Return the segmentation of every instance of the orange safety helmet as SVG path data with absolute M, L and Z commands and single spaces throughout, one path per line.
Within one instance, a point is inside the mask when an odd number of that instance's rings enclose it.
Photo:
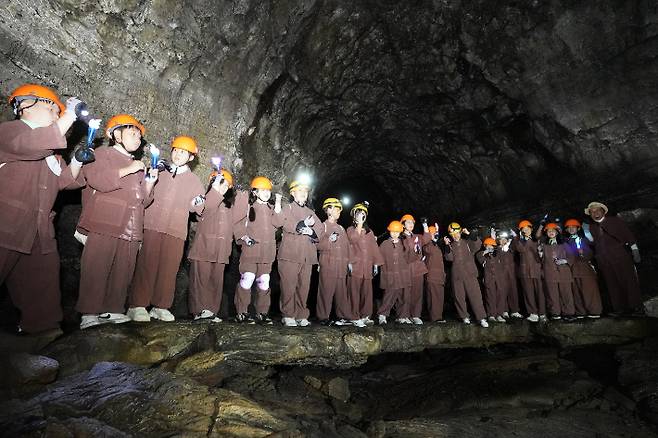
M 15 89 L 8 98 L 9 103 L 15 107 L 15 112 L 17 113 L 16 109 L 21 100 L 26 99 L 41 99 L 51 101 L 59 107 L 61 113 L 65 111 L 66 107 L 60 100 L 55 92 L 50 88 L 45 86 L 34 84 L 24 84 Z
M 395 220 L 391 222 L 390 222 L 387 228 L 388 232 L 401 232 L 405 229 L 404 228 L 403 224 L 399 221 L 395 221 Z
M 415 223 L 415 221 L 414 217 L 410 214 L 404 214 L 400 220 L 401 223 L 403 223 L 408 220 L 409 220 Z
M 128 126 L 132 126 L 137 127 L 140 131 L 142 136 L 146 135 L 145 134 L 145 128 L 137 119 L 130 115 L 126 114 L 119 114 L 111 117 L 108 121 L 106 127 L 106 136 L 111 139 L 113 131 L 118 128 Z
M 532 228 L 533 224 L 528 220 L 521 220 L 518 225 L 518 229 L 520 230 L 526 227 L 528 227 Z
M 251 188 L 254 189 L 272 190 L 273 185 L 271 181 L 267 178 L 263 176 L 258 176 L 254 178 L 253 178 L 251 182 Z
M 483 244 L 483 245 L 487 246 L 488 245 L 493 246 L 497 246 L 496 240 L 491 237 L 488 237 L 484 239 Z
M 566 227 L 570 227 L 572 226 L 577 227 L 581 227 L 581 223 L 578 220 L 574 219 L 569 219 L 565 222 L 564 226 Z
M 434 235 L 437 231 L 437 228 L 436 227 L 432 225 L 433 226 L 429 226 L 428 230 L 430 234 Z
M 198 149 L 196 141 L 192 137 L 186 136 L 177 136 L 172 142 L 171 148 L 179 149 L 184 150 L 190 153 L 195 155 L 198 153 Z
M 554 223 L 550 222 L 552 223 L 547 223 L 544 228 L 545 232 L 546 231 L 550 229 L 554 229 L 559 231 L 560 229 L 560 227 L 555 223 Z
M 232 174 L 228 171 L 224 169 L 221 169 L 221 174 L 224 179 L 228 182 L 230 188 L 233 186 L 233 178 Z M 218 172 L 214 169 L 209 176 L 209 180 L 211 180 L 216 177 L 218 176 Z

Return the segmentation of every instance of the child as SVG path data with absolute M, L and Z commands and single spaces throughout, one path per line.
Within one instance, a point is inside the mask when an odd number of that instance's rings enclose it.
M 574 305 L 576 313 L 579 317 L 587 316 L 589 318 L 599 318 L 602 311 L 602 306 L 600 292 L 597 279 L 597 274 L 591 262 L 593 255 L 591 246 L 589 241 L 578 234 L 581 227 L 580 221 L 574 219 L 570 219 L 565 222 L 566 230 L 569 235 L 567 243 L 573 262 L 572 268 L 573 285 Z
M 414 234 L 413 231 L 415 224 L 415 220 L 413 216 L 409 214 L 405 214 L 400 221 L 403 225 L 404 229 L 401 239 L 412 258 L 410 265 L 412 286 L 411 287 L 409 301 L 407 304 L 412 323 L 419 325 L 423 324 L 421 317 L 423 302 L 423 288 L 427 268 L 423 260 L 424 256 L 421 248 L 426 244 L 430 242 L 431 236 L 429 233 L 427 221 L 423 221 L 424 234 Z
M 55 215 L 52 209 L 59 190 L 80 187 L 85 184 L 80 175 L 81 164 L 73 159 L 69 167 L 59 156 L 53 154 L 53 150 L 66 149 L 67 145 L 65 134 L 76 119 L 74 108 L 80 101 L 70 97 L 65 106 L 51 89 L 40 85 L 26 84 L 15 89 L 8 99 L 18 120 L 0 123 L 0 240 L 0 284 L 5 283 L 12 301 L 21 312 L 19 330 L 29 333 L 35 333 L 58 328 L 62 317 L 59 282 L 59 258 L 53 223 Z
M 400 235 L 404 228 L 403 224 L 398 221 L 392 221 L 387 228 L 391 236 L 380 244 L 380 251 L 383 258 L 380 286 L 384 291 L 383 300 L 378 310 L 378 321 L 380 325 L 386 324 L 391 309 L 395 306 L 398 319 L 397 323 L 411 323 L 409 305 L 412 281 L 410 264 L 416 259 L 401 240 Z
M 538 252 L 542 262 L 542 268 L 546 289 L 546 297 L 548 310 L 553 320 L 559 320 L 563 317 L 568 321 L 572 320 L 575 313 L 573 301 L 572 282 L 572 276 L 570 266 L 572 263 L 571 255 L 568 250 L 567 245 L 563 243 L 559 235 L 559 228 L 557 224 L 553 223 L 547 223 L 544 228 L 546 236 L 542 243 L 538 247 Z
M 323 223 L 324 229 L 323 235 L 318 244 L 319 258 L 319 281 L 316 310 L 316 316 L 321 322 L 328 323 L 331 312 L 332 300 L 335 300 L 336 314 L 339 319 L 335 324 L 339 325 L 346 325 L 350 323 L 358 327 L 365 327 L 365 323 L 359 319 L 358 314 L 353 312 L 348 299 L 347 290 L 347 279 L 349 259 L 350 245 L 344 228 L 337 223 L 342 211 L 342 203 L 336 198 L 327 198 L 322 205 L 328 219 Z
M 194 316 L 194 320 L 208 320 L 212 322 L 222 322 L 218 316 L 222 299 L 225 267 L 228 263 L 232 248 L 234 225 L 238 218 L 240 208 L 236 203 L 236 193 L 233 187 L 233 175 L 223 168 L 219 173 L 213 172 L 210 177 L 210 183 L 211 187 L 206 196 L 204 211 L 199 219 L 194 240 L 189 251 L 190 269 L 189 310 Z M 245 207 L 246 209 L 246 197 L 243 197 Z
M 235 234 L 236 242 L 241 248 L 239 269 L 241 276 L 237 286 L 234 301 L 236 308 L 236 321 L 252 324 L 256 322 L 248 313 L 248 308 L 251 301 L 251 290 L 255 281 L 257 289 L 254 305 L 256 312 L 256 318 L 260 323 L 271 325 L 272 321 L 269 315 L 271 300 L 270 277 L 272 264 L 276 256 L 276 244 L 275 235 L 276 229 L 282 225 L 281 210 L 281 195 L 276 194 L 274 208 L 270 204 L 272 183 L 267 177 L 257 176 L 251 182 L 251 191 L 248 202 L 236 225 Z
M 151 193 L 158 176 L 158 169 L 151 169 L 145 179 L 145 166 L 142 161 L 134 159 L 132 154 L 139 149 L 146 128 L 133 117 L 126 114 L 112 116 L 107 124 L 106 135 L 110 140 L 110 145 L 96 149 L 94 162 L 85 165 L 85 174 L 91 193 L 85 199 L 84 212 L 79 227 L 88 233 L 81 260 L 81 271 L 79 297 L 76 308 L 82 314 L 81 329 L 105 323 L 123 323 L 131 320 L 124 314 L 127 291 L 134 273 L 137 254 L 143 238 L 144 207 L 152 200 Z
M 503 311 L 502 316 L 506 318 L 510 317 L 518 319 L 524 318 L 520 313 L 518 292 L 515 261 L 515 255 L 511 245 L 513 241 L 509 238 L 514 232 L 501 231 L 496 236 L 498 243 L 498 247 L 497 256 L 499 260 L 501 271 L 498 279 L 501 290 L 505 296 L 503 303 Z M 508 309 L 511 314 L 508 313 Z
M 451 278 L 453 291 L 455 298 L 455 304 L 459 318 L 466 324 L 471 323 L 467 309 L 466 300 L 467 299 L 474 314 L 484 329 L 489 326 L 485 318 L 485 312 L 482 300 L 482 295 L 478 279 L 478 273 L 474 259 L 474 255 L 481 245 L 481 240 L 474 235 L 471 236 L 472 241 L 466 241 L 461 238 L 462 234 L 471 235 L 467 228 L 463 228 L 457 223 L 453 222 L 448 227 L 448 231 L 452 239 L 444 236 L 445 248 L 445 259 L 452 262 Z
M 369 325 L 374 323 L 371 318 L 373 310 L 373 294 L 372 279 L 378 273 L 379 267 L 383 262 L 375 236 L 367 224 L 367 220 L 369 205 L 367 201 L 355 205 L 351 210 L 350 214 L 353 219 L 353 225 L 348 228 L 346 232 L 351 245 L 350 260 L 351 269 L 348 284 L 348 292 L 352 309 L 365 324 Z
M 189 213 L 199 214 L 203 211 L 205 190 L 197 176 L 190 170 L 188 163 L 192 162 L 198 153 L 197 143 L 193 138 L 186 136 L 177 136 L 171 144 L 171 164 L 167 170 L 160 173 L 158 181 L 153 190 L 153 202 L 145 209 L 143 243 L 139 252 L 134 279 L 129 296 L 129 308 L 127 314 L 133 321 L 147 322 L 152 318 L 167 322 L 175 321 L 175 316 L 168 310 L 173 303 L 177 275 L 183 255 L 185 241 L 187 238 Z M 145 309 L 151 305 L 150 313 Z
M 506 292 L 502 287 L 502 280 L 503 273 L 501 263 L 495 248 L 497 245 L 495 241 L 492 237 L 486 237 L 483 242 L 484 249 L 475 254 L 478 261 L 484 268 L 485 300 L 485 307 L 490 321 L 495 322 L 506 322 L 502 315 L 506 304 Z
M 444 267 L 443 256 L 443 252 L 439 245 L 439 240 L 438 223 L 428 229 L 429 233 L 432 238 L 430 242 L 424 245 L 423 250 L 426 257 L 425 261 L 428 271 L 426 278 L 428 310 L 431 322 L 442 323 L 446 322 L 443 318 L 444 296 L 444 288 L 446 276 Z
M 512 244 L 513 251 L 519 254 L 519 263 L 517 274 L 520 280 L 524 296 L 524 301 L 526 310 L 529 314 L 527 321 L 534 322 L 545 321 L 545 296 L 541 279 L 542 275 L 541 264 L 538 251 L 538 245 L 537 241 L 532 239 L 532 223 L 527 220 L 521 220 L 518 225 L 520 232 L 520 236 L 513 239 Z

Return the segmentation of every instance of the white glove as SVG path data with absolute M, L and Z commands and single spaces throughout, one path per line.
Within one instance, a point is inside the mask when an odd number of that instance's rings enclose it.
M 205 198 L 203 195 L 199 195 L 192 199 L 191 203 L 193 207 L 196 207 L 204 203 L 205 203 Z
M 76 97 L 69 97 L 66 101 L 66 111 L 69 112 L 77 119 L 76 111 L 75 110 L 78 104 L 82 103 L 82 101 Z
M 336 242 L 336 241 L 338 238 L 338 234 L 337 232 L 333 232 L 329 237 L 330 242 Z
M 95 129 L 99 129 L 102 121 L 101 119 L 90 119 L 88 125 L 90 128 Z
M 347 267 L 349 275 L 350 274 L 353 272 L 353 265 L 350 263 L 348 263 Z
M 556 266 L 557 264 L 558 266 L 567 264 L 569 262 L 565 259 L 556 259 L 555 262 Z
M 377 265 L 373 265 L 373 276 L 376 276 L 379 272 L 379 266 Z
M 304 224 L 308 227 L 312 227 L 315 223 L 315 221 L 313 217 L 309 215 L 308 217 L 304 219 Z
M 311 236 L 313 233 L 313 229 L 307 226 L 300 229 L 300 232 L 302 235 L 306 235 Z

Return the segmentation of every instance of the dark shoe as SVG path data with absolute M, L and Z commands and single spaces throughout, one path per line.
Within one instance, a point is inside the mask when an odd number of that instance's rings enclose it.
M 248 322 L 248 314 L 246 313 L 238 313 L 240 314 L 236 314 L 235 319 L 236 322 L 240 323 L 244 323 Z
M 328 319 L 324 319 L 319 321 L 320 325 L 325 326 L 330 326 L 334 324 L 333 321 L 332 321 Z
M 256 315 L 256 321 L 263 325 L 273 325 L 273 322 L 269 316 L 265 313 L 261 313 Z
M 565 322 L 570 323 L 568 322 L 573 322 L 577 321 L 577 317 L 571 316 L 564 316 L 563 318 Z

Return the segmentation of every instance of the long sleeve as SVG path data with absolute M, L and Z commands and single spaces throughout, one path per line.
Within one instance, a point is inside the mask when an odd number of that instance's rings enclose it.
M 112 165 L 107 153 L 97 153 L 95 161 L 85 165 L 83 168 L 84 176 L 86 179 L 89 186 L 98 191 L 104 193 L 110 192 L 120 189 L 120 178 L 119 171 L 116 167 Z
M 63 160 L 59 157 L 60 164 L 63 165 L 62 172 L 58 178 L 58 186 L 59 190 L 72 190 L 81 188 L 86 185 L 86 181 L 81 168 L 77 178 L 73 179 L 72 173 L 71 166 L 65 164 Z
M 0 125 L 0 162 L 29 161 L 42 159 L 52 155 L 52 151 L 56 149 L 67 149 L 66 137 L 61 134 L 58 126 L 54 123 L 47 127 L 43 127 L 32 129 L 19 119 L 15 121 L 4 123 Z

